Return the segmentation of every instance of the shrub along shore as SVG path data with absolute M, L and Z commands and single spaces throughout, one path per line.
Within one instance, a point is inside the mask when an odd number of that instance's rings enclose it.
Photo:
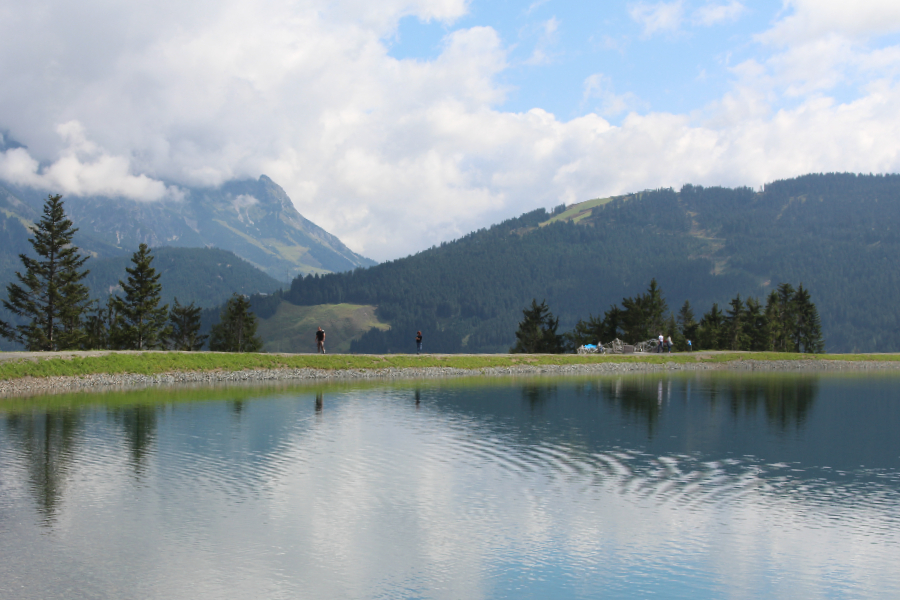
M 867 354 L 821 355 L 753 352 L 709 352 L 597 356 L 593 355 L 336 355 L 144 351 L 97 351 L 87 352 L 28 353 L 24 352 L 0 353 L 0 394 L 38 393 L 48 391 L 120 386 L 264 380 L 438 377 L 463 375 L 566 374 L 716 370 L 845 370 L 900 369 L 900 354 Z

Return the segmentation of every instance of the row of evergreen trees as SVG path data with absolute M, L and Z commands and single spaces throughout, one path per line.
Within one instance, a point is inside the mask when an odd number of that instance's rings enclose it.
M 560 319 L 554 317 L 545 302 L 538 304 L 535 299 L 530 307 L 525 310 L 516 335 L 517 341 L 511 352 L 554 353 L 573 351 L 584 344 L 606 342 L 618 338 L 628 343 L 637 343 L 655 338 L 661 333 L 666 337 L 671 336 L 676 350 L 685 350 L 689 347 L 698 350 L 736 350 L 820 353 L 825 349 L 818 312 L 808 290 L 801 284 L 795 289 L 791 284 L 781 283 L 768 296 L 764 307 L 758 298 L 749 297 L 744 301 L 738 294 L 723 312 L 716 303 L 697 322 L 690 302 L 686 300 L 676 315 L 670 312 L 661 289 L 654 278 L 644 294 L 623 298 L 621 306 L 613 305 L 600 317 L 591 316 L 586 320 L 579 320 L 573 330 L 562 334 L 557 333 Z
M 16 272 L 17 281 L 9 284 L 3 306 L 21 319 L 20 325 L 0 320 L 0 335 L 21 344 L 29 351 L 112 349 L 145 350 L 163 348 L 192 351 L 201 349 L 208 337 L 211 350 L 238 352 L 251 352 L 260 350 L 263 342 L 255 335 L 257 322 L 247 299 L 237 293 L 228 301 L 210 335 L 201 335 L 201 307 L 181 305 L 176 298 L 171 309 L 161 304 L 160 276 L 152 266 L 153 257 L 149 247 L 142 243 L 132 257 L 132 266 L 126 268 L 127 279 L 119 282 L 124 295 L 110 295 L 105 304 L 90 299 L 88 287 L 82 282 L 90 271 L 83 268 L 89 257 L 81 254 L 72 241 L 77 230 L 66 216 L 60 195 L 51 195 L 45 203 L 42 219 L 30 229 L 34 237 L 29 240 L 38 258 L 20 255 L 25 274 Z

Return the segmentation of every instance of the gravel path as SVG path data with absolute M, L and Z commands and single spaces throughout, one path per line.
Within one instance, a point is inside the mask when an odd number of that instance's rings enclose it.
M 690 371 L 741 371 L 808 372 L 838 371 L 853 372 L 881 370 L 900 371 L 900 361 L 773 360 L 761 361 L 749 359 L 722 363 L 691 363 L 645 364 L 636 362 L 569 365 L 514 366 L 473 369 L 463 369 L 444 367 L 328 370 L 304 368 L 300 369 L 270 369 L 235 371 L 179 372 L 152 375 L 124 374 L 115 375 L 103 374 L 38 378 L 28 378 L 0 381 L 0 397 L 117 388 L 133 388 L 162 385 L 299 380 L 351 380 L 435 378 L 464 376 L 553 375 L 643 373 Z

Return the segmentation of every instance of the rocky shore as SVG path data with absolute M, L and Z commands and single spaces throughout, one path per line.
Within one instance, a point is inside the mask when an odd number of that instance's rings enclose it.
M 530 366 L 526 365 L 472 369 L 441 367 L 328 370 L 314 369 L 268 369 L 233 371 L 178 372 L 151 375 L 129 374 L 104 374 L 16 379 L 0 381 L 0 397 L 79 391 L 187 384 L 243 383 L 298 380 L 352 380 L 437 378 L 468 376 L 575 375 L 696 371 L 732 371 L 811 372 L 839 371 L 852 372 L 886 370 L 900 370 L 900 362 L 894 361 L 790 360 L 738 360 L 719 363 L 708 362 L 652 364 L 636 362 Z

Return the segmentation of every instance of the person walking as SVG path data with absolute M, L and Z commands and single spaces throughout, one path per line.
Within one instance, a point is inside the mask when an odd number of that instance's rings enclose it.
M 423 338 L 422 333 L 421 331 L 417 331 L 416 342 L 417 351 L 417 355 L 421 353 L 422 349 L 422 342 Z
M 692 351 L 692 344 L 691 340 L 688 339 L 687 342 L 689 352 Z
M 664 340 L 664 336 L 661 332 L 658 336 L 658 340 L 657 353 L 662 353 L 663 349 Z
M 324 330 L 319 326 L 315 335 L 317 346 L 317 353 L 325 354 L 325 349 L 324 344 L 325 338 L 325 334 Z
M 668 354 L 672 352 L 673 342 L 671 335 L 669 335 L 667 339 L 668 350 Z

